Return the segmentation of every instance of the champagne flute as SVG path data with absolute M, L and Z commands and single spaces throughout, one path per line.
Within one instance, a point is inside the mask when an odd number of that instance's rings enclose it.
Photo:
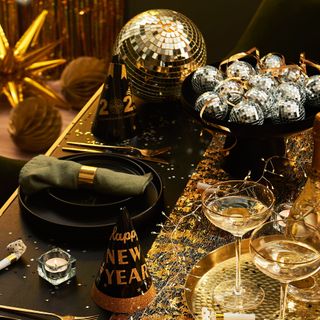
M 223 281 L 216 286 L 213 291 L 213 296 L 214 302 L 229 310 L 235 310 L 239 311 L 253 309 L 257 307 L 264 299 L 264 292 L 262 288 L 249 281 L 241 281 L 240 261 L 241 253 L 241 241 L 244 234 L 262 224 L 270 217 L 275 200 L 272 191 L 265 186 L 256 182 L 244 180 L 230 180 L 217 183 L 205 189 L 202 195 L 202 209 L 205 215 L 212 224 L 234 235 L 235 239 L 236 272 L 235 279 Z
M 312 275 L 318 271 L 320 267 L 320 231 L 312 226 L 307 224 L 303 221 L 288 219 L 281 221 L 277 221 L 279 225 L 285 225 L 281 228 L 274 228 L 274 221 L 266 223 L 253 231 L 250 240 L 250 253 L 257 268 L 262 272 L 268 276 L 279 281 L 281 285 L 279 320 L 284 320 L 285 317 L 288 283 L 304 279 Z

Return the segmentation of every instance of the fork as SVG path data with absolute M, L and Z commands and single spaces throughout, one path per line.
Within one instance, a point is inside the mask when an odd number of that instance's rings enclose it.
M 167 152 L 172 148 L 170 147 L 164 147 L 157 149 L 143 149 L 132 146 L 117 146 L 113 145 L 97 144 L 81 142 L 69 141 L 67 141 L 67 144 L 72 145 L 82 146 L 91 147 L 99 149 L 120 149 L 132 151 L 137 151 L 143 156 L 151 157 L 154 156 L 162 154 Z
M 0 309 L 5 310 L 15 311 L 17 312 L 34 314 L 39 315 L 52 316 L 57 318 L 61 320 L 97 320 L 99 316 L 99 315 L 80 316 L 66 315 L 62 315 L 50 312 L 43 311 L 30 309 L 23 308 L 10 306 L 2 305 L 0 305 Z
M 151 162 L 163 164 L 169 164 L 169 162 L 161 158 L 151 157 L 141 156 L 137 156 L 126 154 L 114 153 L 112 154 L 120 155 L 124 157 L 128 157 L 128 158 L 141 160 Z M 75 147 L 62 147 L 63 152 L 64 151 L 71 152 L 78 152 L 97 153 L 104 153 L 104 151 L 102 150 L 97 150 L 88 148 L 84 148 L 80 147 L 81 148 Z

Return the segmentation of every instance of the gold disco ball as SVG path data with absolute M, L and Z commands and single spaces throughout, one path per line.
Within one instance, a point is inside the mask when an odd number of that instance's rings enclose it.
M 184 79 L 192 72 L 198 68 L 206 64 L 207 55 L 205 42 L 201 33 L 197 27 L 190 19 L 178 12 L 167 9 L 157 9 L 143 12 L 135 16 L 123 26 L 118 35 L 115 43 L 114 54 L 118 54 L 126 66 L 134 95 L 146 102 L 160 102 L 171 101 L 179 99 L 181 94 L 181 86 Z

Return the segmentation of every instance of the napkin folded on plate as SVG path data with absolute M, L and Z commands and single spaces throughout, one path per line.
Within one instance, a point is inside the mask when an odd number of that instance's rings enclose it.
M 79 181 L 79 174 L 82 164 L 73 161 L 65 160 L 61 160 L 53 157 L 42 155 L 38 155 L 27 162 L 21 169 L 19 177 L 19 184 L 25 194 L 32 194 L 49 187 L 55 187 L 69 189 L 77 189 L 82 187 L 82 185 Z M 90 187 L 101 193 L 124 196 L 132 196 L 142 194 L 149 183 L 152 179 L 152 173 L 147 173 L 143 175 L 138 175 L 114 171 L 106 168 L 97 168 L 92 183 Z

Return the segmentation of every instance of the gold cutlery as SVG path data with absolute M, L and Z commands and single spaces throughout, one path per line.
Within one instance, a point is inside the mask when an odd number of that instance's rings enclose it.
M 151 162 L 163 164 L 169 164 L 169 162 L 160 158 L 143 156 L 144 157 L 130 155 L 117 153 L 113 153 L 115 154 L 134 159 L 136 159 Z M 98 153 L 104 153 L 104 151 L 100 150 L 96 150 L 88 148 L 84 148 L 68 147 L 62 147 L 63 152 L 64 151 L 73 152 L 79 152 Z
M 81 142 L 69 141 L 66 144 L 79 146 L 90 147 L 100 149 L 119 149 L 117 150 L 123 149 L 121 150 L 138 151 L 142 156 L 149 157 L 150 157 L 162 154 L 167 152 L 170 151 L 171 147 L 164 147 L 157 149 L 143 149 L 132 146 L 119 146 L 113 145 L 97 144 Z
M 37 310 L 24 308 L 9 306 L 4 305 L 0 305 L 0 309 L 4 310 L 17 312 L 24 313 L 34 314 L 38 315 L 51 316 L 55 317 L 61 320 L 97 320 L 99 316 L 99 315 L 80 316 L 66 315 L 62 315 L 50 312 Z M 9 318 L 11 317 L 7 317 L 5 318 Z M 6 316 L 1 316 L 4 317 Z
M 5 320 L 22 320 L 20 318 L 12 317 L 13 316 L 0 315 L 0 320 L 2 319 Z

